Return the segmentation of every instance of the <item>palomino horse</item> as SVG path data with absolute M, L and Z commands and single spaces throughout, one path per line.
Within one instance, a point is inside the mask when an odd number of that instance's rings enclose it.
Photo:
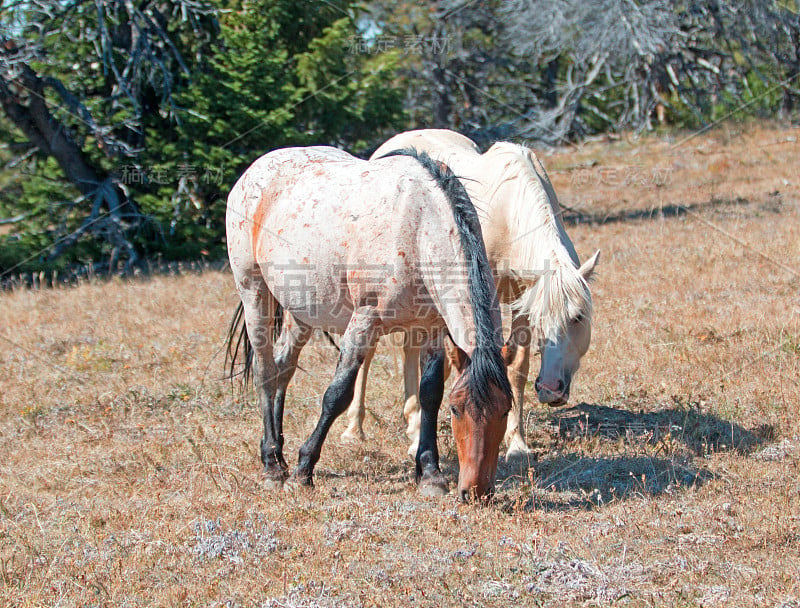
M 427 334 L 422 347 L 423 374 L 419 389 L 421 412 L 419 445 L 416 454 L 416 478 L 421 492 L 434 495 L 448 492 L 440 470 L 436 435 L 438 411 L 444 390 L 445 333 L 456 346 L 446 350 L 457 377 L 450 399 L 459 464 L 458 495 L 463 499 L 492 491 L 501 441 L 511 406 L 511 392 L 501 355 L 502 329 L 496 294 L 476 212 L 459 180 L 446 168 L 423 154 L 405 153 L 369 163 L 333 148 L 315 147 L 277 150 L 261 157 L 240 177 L 229 195 L 226 220 L 228 253 L 241 303 L 231 325 L 228 344 L 234 369 L 238 341 L 245 341 L 246 373 L 253 358 L 255 384 L 263 415 L 264 433 L 260 449 L 268 486 L 309 486 L 329 428 L 351 401 L 359 368 L 381 334 L 417 330 Z M 298 465 L 290 477 L 283 453 L 282 419 L 285 395 L 302 349 L 315 328 L 341 335 L 339 360 L 332 381 L 322 398 L 322 411 L 314 431 L 300 449 Z M 285 321 L 279 343 L 275 345 L 275 330 L 282 317 Z
M 522 406 L 529 367 L 530 345 L 535 342 L 541 353 L 541 366 L 535 385 L 539 402 L 557 406 L 567 402 L 572 379 L 590 343 L 592 302 L 588 282 L 598 261 L 599 251 L 581 266 L 573 245 L 565 231 L 557 198 L 545 170 L 531 149 L 520 145 L 499 141 L 482 155 L 473 141 L 453 131 L 432 129 L 406 132 L 393 137 L 376 150 L 372 158 L 378 158 L 393 150 L 414 147 L 447 164 L 462 181 L 478 211 L 487 252 L 496 280 L 500 301 L 512 304 L 511 333 L 504 349 L 508 375 L 513 388 L 514 404 L 505 435 L 507 455 L 528 450 L 524 437 Z M 405 343 L 406 403 L 404 409 L 413 451 L 418 436 L 419 406 L 414 386 L 418 371 L 418 354 L 408 338 Z M 349 424 L 342 439 L 363 438 L 362 426 L 366 377 L 372 353 L 368 353 L 357 384 L 356 397 L 348 412 Z

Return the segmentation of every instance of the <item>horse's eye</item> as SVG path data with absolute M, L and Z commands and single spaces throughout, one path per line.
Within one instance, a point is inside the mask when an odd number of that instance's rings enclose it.
M 457 408 L 455 406 L 451 405 L 450 408 L 451 413 L 454 417 L 458 418 L 462 415 L 461 414 Z
M 585 318 L 583 314 L 579 314 L 570 322 L 574 325 L 576 325 L 583 322 Z

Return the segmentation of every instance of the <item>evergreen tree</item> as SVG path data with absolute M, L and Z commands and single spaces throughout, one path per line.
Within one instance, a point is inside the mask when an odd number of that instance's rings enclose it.
M 10 220 L 11 234 L 1 235 L 0 272 L 76 262 L 114 264 L 117 258 L 130 263 L 155 255 L 173 258 L 223 255 L 225 193 L 244 168 L 257 157 L 271 149 L 287 145 L 332 144 L 357 152 L 376 146 L 402 116 L 402 97 L 394 79 L 397 57 L 391 53 L 375 55 L 353 51 L 358 9 L 354 3 L 271 0 L 198 2 L 146 2 L 135 5 L 125 2 L 52 2 L 66 9 L 51 16 L 0 10 L 4 27 L 0 48 L 0 97 L 9 120 L 0 124 L 13 146 L 33 155 L 15 166 L 30 174 L 21 179 L 21 170 L 0 175 L 0 219 Z M 64 138 L 70 150 L 53 150 L 24 121 L 36 109 L 46 113 L 42 122 Z M 77 160 L 86 171 L 87 179 L 68 165 Z M 30 92 L 35 86 L 42 90 L 38 98 Z
M 391 53 L 379 57 L 354 52 L 352 43 L 357 34 L 352 3 L 289 2 L 272 0 L 225 4 L 220 14 L 220 38 L 213 54 L 196 72 L 191 84 L 177 97 L 181 108 L 178 126 L 162 149 L 149 149 L 151 163 L 166 163 L 179 173 L 177 183 L 169 182 L 160 190 L 156 202 L 171 195 L 173 204 L 171 232 L 191 233 L 179 255 L 193 255 L 192 246 L 214 247 L 221 253 L 222 239 L 219 229 L 223 221 L 226 192 L 245 168 L 261 155 L 273 149 L 293 145 L 336 145 L 356 153 L 377 145 L 385 133 L 402 118 L 402 93 L 393 86 L 396 59 Z

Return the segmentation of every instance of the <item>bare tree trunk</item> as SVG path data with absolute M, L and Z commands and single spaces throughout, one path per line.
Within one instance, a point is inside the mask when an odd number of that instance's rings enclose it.
M 79 146 L 73 139 L 67 126 L 55 119 L 48 107 L 45 96 L 46 80 L 37 75 L 27 63 L 19 63 L 19 75 L 16 81 L 9 82 L 0 74 L 0 104 L 9 118 L 43 153 L 54 158 L 68 179 L 87 200 L 94 200 L 93 211 L 80 228 L 64 239 L 51 251 L 50 258 L 56 257 L 85 233 L 99 234 L 107 241 L 127 252 L 127 268 L 131 267 L 138 262 L 138 255 L 134 247 L 126 237 L 123 222 L 138 223 L 142 218 L 135 204 L 124 196 L 111 176 L 102 173 L 92 166 Z M 106 213 L 100 214 L 104 208 Z
M 13 93 L 11 85 L 0 76 L 0 101 L 6 113 L 18 128 L 43 152 L 56 160 L 69 181 L 74 184 L 82 194 L 90 197 L 107 178 L 102 176 L 87 162 L 81 149 L 72 139 L 66 126 L 58 122 L 49 111 L 44 95 L 44 81 L 27 65 L 23 65 L 17 86 L 28 93 L 27 106 L 22 102 L 22 95 Z M 109 202 L 109 211 L 120 209 L 120 201 L 112 198 Z

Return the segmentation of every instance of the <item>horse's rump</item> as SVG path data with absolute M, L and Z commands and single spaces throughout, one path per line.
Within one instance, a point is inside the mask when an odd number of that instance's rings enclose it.
M 444 268 L 439 260 L 448 260 L 465 273 L 463 257 L 457 235 L 451 234 L 452 216 L 447 200 L 427 171 L 414 158 L 396 158 L 373 162 L 359 160 L 333 148 L 282 149 L 259 158 L 235 185 L 229 198 L 228 225 L 232 264 L 257 268 L 276 300 L 303 323 L 338 333 L 344 332 L 352 311 L 361 306 L 374 306 L 381 321 L 381 333 L 416 323 L 428 326 L 443 325 L 437 308 L 450 305 L 439 298 L 442 283 L 453 269 Z M 466 293 L 466 283 L 450 278 L 455 290 L 447 295 L 454 303 Z

